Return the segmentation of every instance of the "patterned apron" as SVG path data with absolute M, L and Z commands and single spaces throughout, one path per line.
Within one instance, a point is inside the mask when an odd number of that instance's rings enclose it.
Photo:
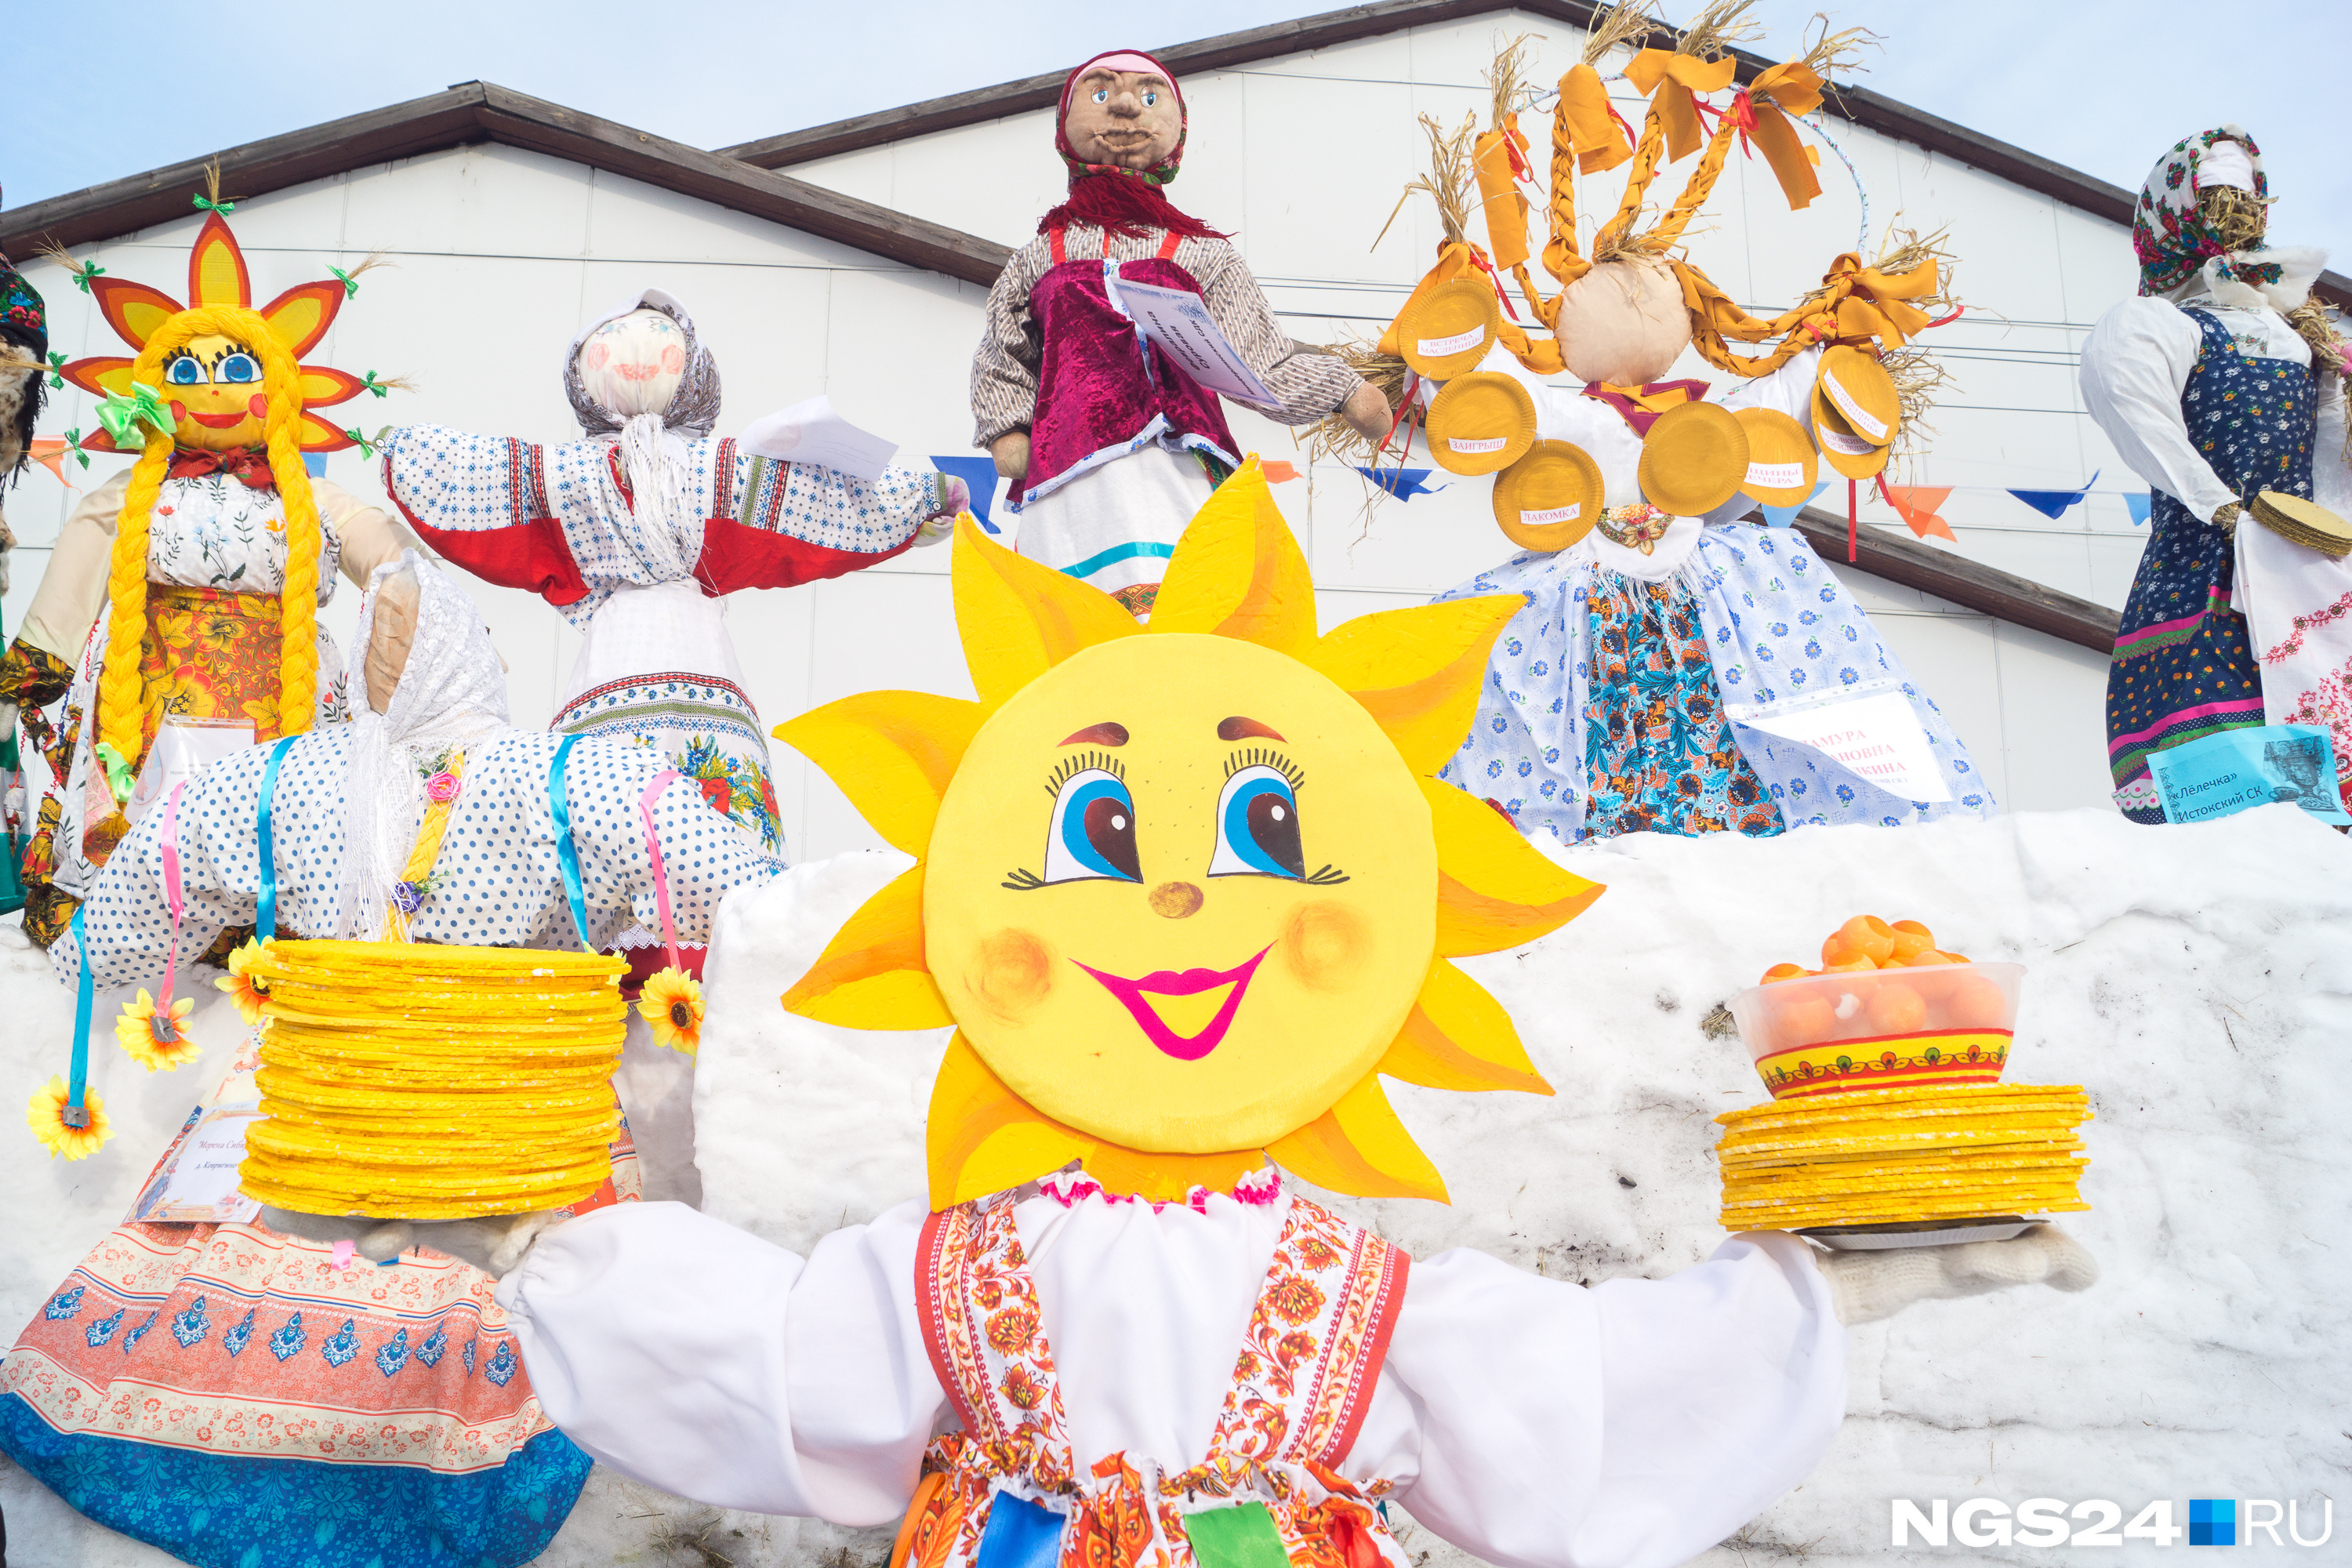
M 2116 805 L 2129 819 L 2148 825 L 2165 821 L 2147 762 L 2148 754 L 2231 729 L 2260 726 L 2265 721 L 2261 680 L 2243 616 L 2231 608 L 2235 558 L 2231 539 L 2159 489 L 2155 492 L 2151 536 L 2126 604 L 2106 689 L 2106 728 Z M 2265 489 L 2310 499 L 2316 414 L 2313 373 L 2290 362 L 2242 353 L 2210 311 L 2188 310 L 2203 336 L 2200 354 L 2184 388 L 2182 408 L 2190 443 L 2243 503 Z
M 1079 1475 L 1066 1428 L 1063 1397 L 1014 1219 L 1010 1193 L 930 1215 L 918 1251 L 917 1299 L 932 1363 L 963 1425 L 932 1441 L 890 1568 L 1230 1568 L 1286 1560 L 1294 1568 L 1409 1568 L 1378 1510 L 1385 1481 L 1359 1486 L 1339 1474 L 1368 1407 L 1406 1284 L 1410 1258 L 1397 1247 L 1295 1196 L 1244 1337 L 1233 1382 L 1202 1463 L 1172 1474 L 1152 1458 L 1115 1452 Z

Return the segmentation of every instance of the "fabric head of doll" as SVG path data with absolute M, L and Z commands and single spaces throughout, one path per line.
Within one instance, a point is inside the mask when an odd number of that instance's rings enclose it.
M 2283 312 L 2302 304 L 2326 260 L 2325 251 L 2310 248 L 2233 247 L 2204 197 L 2215 190 L 2242 190 L 2262 204 L 2272 201 L 2259 148 L 2241 126 L 2224 124 L 2183 140 L 2161 157 L 2144 184 L 2134 212 L 2133 244 L 2140 268 L 2139 295 L 2168 298 L 2180 304 L 2205 298 L 2222 305 L 2250 308 L 2266 304 Z
M 1060 95 L 1055 123 L 1055 146 L 1069 172 L 1069 198 L 1040 219 L 1038 233 L 1081 224 L 1097 226 L 1113 235 L 1134 237 L 1158 228 L 1190 237 L 1229 237 L 1173 206 L 1160 192 L 1179 172 L 1189 132 L 1188 111 L 1172 73 L 1150 55 L 1136 49 L 1104 51 L 1070 72 Z M 1178 128 L 1172 148 L 1147 167 L 1131 169 L 1088 161 L 1078 153 L 1068 133 L 1069 116 L 1079 85 L 1089 71 L 1155 76 L 1173 99 Z
M 1585 381 L 1623 387 L 1637 386 L 1663 378 L 1693 336 L 1679 282 L 1661 261 L 1622 259 L 1598 263 L 1561 292 L 1555 328 L 1568 373 Z
M 343 877 L 336 935 L 360 941 L 378 938 L 393 885 L 404 865 L 422 807 L 421 764 L 451 749 L 476 750 L 509 728 L 506 672 L 478 607 L 467 595 L 415 549 L 373 573 L 350 656 L 348 687 L 356 697 L 368 691 L 372 655 L 381 672 L 393 650 L 379 644 L 373 623 L 391 583 L 404 618 L 413 624 L 386 708 L 379 712 L 370 697 L 357 702 L 346 753 Z
M 714 360 L 699 342 L 691 317 L 675 298 L 659 289 L 643 289 L 583 329 L 568 348 L 562 371 L 566 394 L 585 435 L 615 434 L 632 417 L 658 414 L 667 429 L 698 439 L 709 436 L 720 410 L 721 383 Z

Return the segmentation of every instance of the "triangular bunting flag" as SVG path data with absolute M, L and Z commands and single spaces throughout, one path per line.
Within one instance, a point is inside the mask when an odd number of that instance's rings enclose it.
M 68 481 L 61 465 L 68 450 L 67 442 L 59 437 L 34 437 L 27 446 L 32 461 L 47 468 L 68 489 L 79 489 Z M 88 467 L 88 459 L 83 458 L 83 466 Z
M 2145 525 L 2148 522 L 2152 510 L 2152 494 L 2126 492 L 2123 498 L 2135 527 Z
M 1299 469 L 1286 460 L 1261 459 L 1261 471 L 1268 484 L 1278 484 L 1289 482 L 1300 477 Z
M 1819 498 L 1830 487 L 1825 481 L 1817 485 L 1811 494 L 1804 501 L 1782 506 L 1765 505 L 1761 508 L 1770 527 L 1786 528 L 1801 510 Z
M 1893 486 L 1882 483 L 1881 489 L 1885 498 L 1917 537 L 1937 536 L 1957 543 L 1956 536 L 1937 513 L 1941 504 L 1951 494 L 1951 487 Z
M 2096 480 L 2098 474 L 2095 470 L 2090 480 L 2082 488 L 2069 490 L 2012 489 L 2009 491 L 2014 498 L 2055 521 L 2070 508 L 2082 501 Z
M 993 458 L 986 456 L 934 456 L 929 458 L 938 471 L 963 479 L 969 490 L 971 509 L 975 518 L 990 534 L 1002 532 L 991 521 L 991 507 L 999 479 Z
M 1396 499 L 1408 500 L 1416 495 L 1435 493 L 1448 487 L 1423 484 L 1433 469 L 1423 468 L 1379 468 L 1355 465 L 1355 471 Z

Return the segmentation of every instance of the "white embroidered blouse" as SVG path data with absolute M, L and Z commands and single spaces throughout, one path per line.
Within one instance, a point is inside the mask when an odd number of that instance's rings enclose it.
M 1382 1479 L 1419 1522 L 1503 1568 L 1666 1568 L 1722 1540 L 1804 1477 L 1824 1452 L 1844 1413 L 1846 1343 L 1825 1282 L 1800 1238 L 1755 1233 L 1730 1238 L 1709 1261 L 1663 1280 L 1615 1280 L 1589 1289 L 1527 1274 L 1470 1249 L 1413 1261 L 1382 1369 L 1341 1473 L 1359 1483 Z M 926 1445 L 956 1419 L 926 1346 L 915 1282 L 925 1205 L 914 1201 L 822 1238 L 805 1259 L 677 1204 L 646 1204 L 585 1216 L 543 1235 L 499 1290 L 547 1412 L 576 1443 L 625 1475 L 717 1505 L 872 1525 L 896 1521 L 909 1504 Z M 1254 1205 L 1211 1194 L 1195 1209 L 1041 1193 L 1018 1198 L 1014 1216 L 1055 1361 L 1079 1475 L 1110 1452 L 1149 1457 L 1171 1472 L 1201 1461 L 1235 1374 L 1235 1356 L 1287 1214 L 1287 1197 Z

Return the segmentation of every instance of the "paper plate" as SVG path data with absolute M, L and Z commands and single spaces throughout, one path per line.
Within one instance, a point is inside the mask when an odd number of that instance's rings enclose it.
M 1958 1245 L 1976 1241 L 1995 1241 L 2011 1239 L 2042 1220 L 2015 1215 L 1999 1215 L 1958 1221 L 1947 1219 L 1914 1224 L 1894 1224 L 1801 1229 L 1795 1232 L 1837 1250 L 1885 1250 L 1910 1247 Z
M 1746 429 L 1733 413 L 1715 404 L 1702 402 L 1684 404 L 1663 414 L 1652 424 L 1643 444 L 1636 478 L 1644 499 L 1653 506 L 1674 517 L 1701 517 L 1733 498 L 1746 481 L 1750 452 Z
M 2248 509 L 2257 521 L 2286 540 L 2340 560 L 2352 552 L 2352 523 L 2312 501 L 2266 489 L 2258 495 Z
M 1408 300 L 1395 321 L 1399 353 L 1413 372 L 1441 382 L 1475 369 L 1496 340 L 1501 319 L 1500 302 L 1493 287 L 1478 276 L 1451 279 Z
M 1874 445 L 1857 434 L 1825 395 L 1818 381 L 1811 395 L 1811 420 L 1812 434 L 1822 457 L 1838 475 L 1854 479 L 1867 479 L 1881 471 L 1888 461 L 1890 447 Z
M 1538 440 L 1519 460 L 1497 477 L 1491 499 L 1497 524 L 1511 542 L 1525 550 L 1559 552 L 1580 541 L 1600 518 L 1605 496 L 1605 484 L 1597 462 L 1582 448 L 1565 441 Z
M 1535 443 L 1537 417 L 1532 397 L 1524 384 L 1507 374 L 1475 371 L 1448 382 L 1431 403 L 1425 423 L 1429 449 L 1437 465 L 1453 473 L 1470 477 L 1497 472 L 1519 461 Z

